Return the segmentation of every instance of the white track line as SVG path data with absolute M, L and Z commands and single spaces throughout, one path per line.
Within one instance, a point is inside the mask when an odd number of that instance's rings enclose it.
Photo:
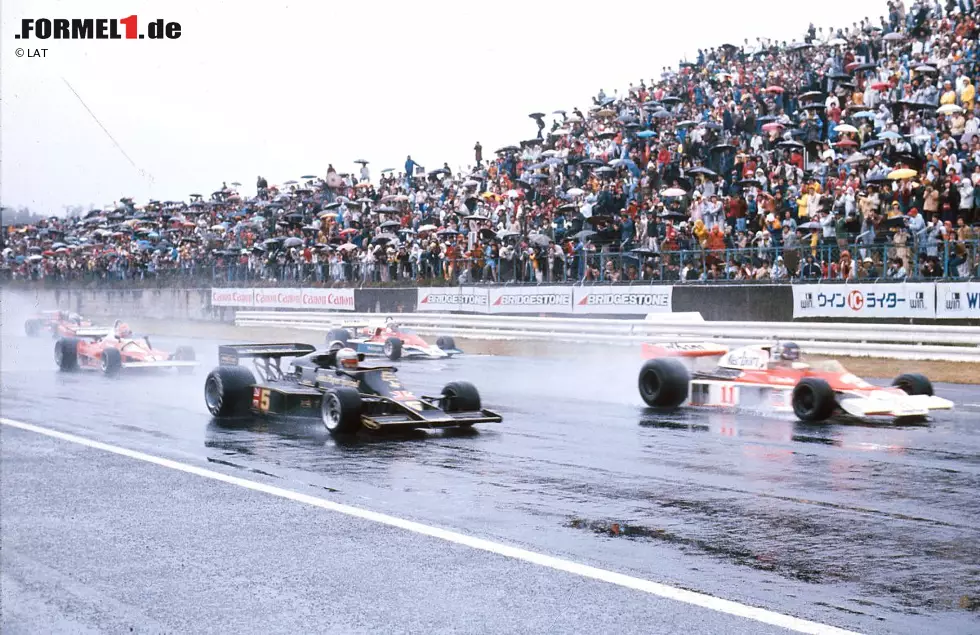
M 695 592 L 555 557 L 372 511 L 334 502 L 321 498 L 230 475 L 43 427 L 6 418 L 0 418 L 0 424 L 123 456 L 137 460 L 283 498 L 369 521 L 390 526 L 517 560 L 647 593 L 653 595 L 722 613 L 776 626 L 800 633 L 827 635 L 855 635 L 854 632 Z

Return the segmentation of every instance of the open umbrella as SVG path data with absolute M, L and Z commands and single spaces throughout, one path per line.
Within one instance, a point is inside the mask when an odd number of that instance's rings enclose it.
M 688 193 L 684 190 L 676 187 L 671 187 L 673 188 L 668 188 L 661 192 L 661 196 L 669 198 L 674 197 L 683 197 Z
M 915 176 L 919 173 L 915 170 L 907 168 L 903 168 L 894 170 L 888 174 L 888 179 L 893 180 L 898 180 L 910 178 Z
M 954 104 L 946 104 L 937 108 L 937 112 L 945 115 L 961 112 L 964 110 L 961 106 Z
M 837 132 L 848 133 L 856 133 L 859 131 L 853 125 L 847 124 L 840 124 L 833 129 Z

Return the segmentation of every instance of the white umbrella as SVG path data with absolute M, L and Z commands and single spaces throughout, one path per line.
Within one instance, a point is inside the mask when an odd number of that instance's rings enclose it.
M 840 124 L 835 127 L 835 131 L 839 132 L 850 133 L 856 133 L 859 131 L 853 125 L 847 124 Z
M 827 46 L 834 46 L 847 45 L 847 41 L 842 38 L 834 38 L 826 42 Z
M 357 248 L 356 244 L 350 243 L 346 243 L 339 246 L 338 249 L 345 250 L 352 250 Z
M 419 232 L 434 231 L 438 229 L 435 225 L 430 224 L 426 224 L 419 227 L 418 230 Z
M 507 196 L 511 198 L 517 198 L 520 196 L 520 192 L 516 190 L 512 189 L 507 191 Z
M 480 184 L 478 180 L 470 179 L 463 182 L 463 186 L 466 187 L 476 187 Z
M 579 188 L 572 188 L 566 191 L 566 193 L 571 196 L 580 196 L 584 194 L 583 190 Z
M 859 152 L 855 152 L 847 158 L 844 162 L 846 164 L 855 164 L 864 162 L 869 160 L 867 156 Z
M 894 32 L 883 35 L 883 40 L 891 42 L 892 41 L 899 41 L 904 39 L 904 37 L 901 33 Z
M 665 197 L 684 197 L 687 193 L 684 189 L 672 187 L 664 190 L 661 195 Z
M 944 115 L 949 114 L 957 113 L 963 111 L 963 109 L 961 106 L 954 104 L 945 104 L 937 109 L 937 112 Z

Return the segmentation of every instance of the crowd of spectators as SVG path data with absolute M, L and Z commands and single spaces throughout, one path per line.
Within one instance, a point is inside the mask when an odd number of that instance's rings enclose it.
M 373 180 L 368 161 L 349 174 L 334 169 L 272 186 L 259 176 L 255 198 L 242 198 L 235 182 L 207 196 L 138 205 L 124 198 L 116 208 L 73 218 L 52 217 L 29 226 L 9 226 L 3 238 L 2 265 L 7 277 L 73 280 L 201 278 L 232 283 L 356 284 L 412 281 L 467 283 L 484 281 L 773 280 L 959 278 L 980 276 L 980 113 L 974 85 L 980 70 L 979 13 L 971 0 L 947 3 L 891 1 L 886 15 L 839 28 L 814 28 L 794 43 L 760 39 L 698 51 L 697 58 L 610 95 L 601 89 L 589 108 L 530 114 L 537 136 L 491 152 L 474 146 L 474 165 L 455 174 L 448 165 L 428 171 L 408 156 L 402 169 L 385 169 Z

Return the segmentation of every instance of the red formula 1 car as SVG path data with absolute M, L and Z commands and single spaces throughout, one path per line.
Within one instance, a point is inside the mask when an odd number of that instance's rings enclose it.
M 890 387 L 876 386 L 854 375 L 835 360 L 804 361 L 796 344 L 746 346 L 731 350 L 713 343 L 644 344 L 643 353 L 648 360 L 641 369 L 638 381 L 640 395 L 650 407 L 675 408 L 682 405 L 736 407 L 793 412 L 799 420 L 810 422 L 825 421 L 840 412 L 863 418 L 881 416 L 897 420 L 924 420 L 932 410 L 952 409 L 952 401 L 934 396 L 931 382 L 923 375 L 912 373 L 897 376 Z
M 80 328 L 92 327 L 92 322 L 73 312 L 56 310 L 58 311 L 44 311 L 37 314 L 25 322 L 25 331 L 28 336 L 37 337 L 44 331 L 52 333 L 54 337 L 66 337 L 74 335 L 75 331 Z
M 172 353 L 153 348 L 148 337 L 135 338 L 127 325 L 117 320 L 112 328 L 81 328 L 76 330 L 74 336 L 59 338 L 55 345 L 55 360 L 61 371 L 88 370 L 99 370 L 107 375 L 115 375 L 122 371 L 145 369 L 176 368 L 183 373 L 192 372 L 197 365 L 193 348 L 185 346 L 179 347 Z

